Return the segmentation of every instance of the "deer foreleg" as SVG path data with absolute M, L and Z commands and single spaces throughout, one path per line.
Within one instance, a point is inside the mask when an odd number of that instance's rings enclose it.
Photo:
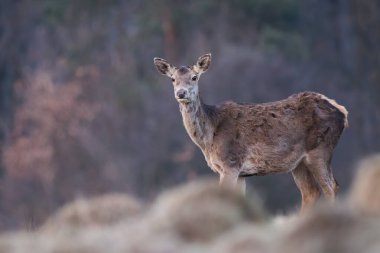
M 238 189 L 242 194 L 243 195 L 245 196 L 246 192 L 246 185 L 245 178 L 243 177 L 238 177 L 237 184 Z
M 239 191 L 244 195 L 245 195 L 245 189 L 246 187 L 244 178 L 240 178 L 239 179 L 238 174 L 220 174 L 220 178 L 219 185 L 223 187 L 227 187 L 235 189 Z
M 234 188 L 236 186 L 238 178 L 238 176 L 233 174 L 227 174 L 221 173 L 220 176 L 219 181 L 219 185 L 222 186 L 232 187 Z

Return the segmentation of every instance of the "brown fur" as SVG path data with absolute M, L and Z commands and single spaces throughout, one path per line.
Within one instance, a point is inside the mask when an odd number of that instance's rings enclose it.
M 239 175 L 243 176 L 254 175 L 264 175 L 277 172 L 285 172 L 294 169 L 294 164 L 304 153 L 322 146 L 332 150 L 336 144 L 344 127 L 344 116 L 337 109 L 321 98 L 319 94 L 310 92 L 304 92 L 280 101 L 266 104 L 239 104 L 228 102 L 216 107 L 211 107 L 212 113 L 208 112 L 211 116 L 211 120 L 214 129 L 212 145 L 205 148 L 206 153 L 211 157 L 215 155 L 219 157 L 221 167 L 240 167 Z M 247 161 L 255 165 L 250 167 L 243 166 Z
M 212 170 L 220 174 L 220 183 L 237 185 L 238 178 L 250 176 L 292 171 L 293 176 L 302 194 L 302 207 L 311 206 L 320 195 L 319 187 L 328 199 L 334 200 L 338 186 L 334 178 L 330 167 L 332 152 L 338 141 L 343 130 L 347 125 L 347 112 L 345 108 L 321 94 L 310 92 L 305 92 L 293 95 L 286 99 L 274 102 L 261 104 L 240 104 L 233 102 L 226 102 L 220 105 L 212 106 L 203 103 L 198 92 L 198 81 L 191 81 L 194 75 L 199 75 L 207 70 L 211 60 L 211 55 L 207 54 L 199 58 L 197 63 L 186 71 L 175 68 L 164 60 L 155 57 L 155 64 L 160 72 L 172 78 L 176 95 L 178 90 L 186 92 L 186 97 L 182 99 L 178 98 L 185 128 L 193 141 L 199 146 Z M 244 185 L 244 178 L 240 180 Z

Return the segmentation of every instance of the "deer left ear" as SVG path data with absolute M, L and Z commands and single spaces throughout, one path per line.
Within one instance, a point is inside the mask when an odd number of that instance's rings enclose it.
M 200 57 L 199 57 L 197 62 L 194 66 L 195 71 L 199 72 L 197 73 L 202 73 L 206 71 L 208 69 L 211 62 L 211 53 L 209 53 L 204 55 Z

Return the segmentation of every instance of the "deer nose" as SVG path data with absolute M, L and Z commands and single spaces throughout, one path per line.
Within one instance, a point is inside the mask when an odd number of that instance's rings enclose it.
M 177 98 L 181 99 L 185 98 L 186 94 L 186 91 L 182 89 L 178 91 L 177 92 L 176 94 Z

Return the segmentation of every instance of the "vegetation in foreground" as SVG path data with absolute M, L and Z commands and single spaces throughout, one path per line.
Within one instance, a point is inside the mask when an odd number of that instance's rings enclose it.
M 31 232 L 24 231 L 4 234 L 0 237 L 0 252 L 136 252 L 200 252 L 275 252 L 294 253 L 341 252 L 347 253 L 362 252 L 369 253 L 380 252 L 380 154 L 366 159 L 361 164 L 349 195 L 335 204 L 321 203 L 316 207 L 303 213 L 280 217 L 268 217 L 259 198 L 255 196 L 248 199 L 232 189 L 219 187 L 215 181 L 195 181 L 162 193 L 152 204 L 144 204 L 129 196 L 120 194 L 111 194 L 91 199 L 74 201 L 64 207 L 48 219 L 38 230 Z

